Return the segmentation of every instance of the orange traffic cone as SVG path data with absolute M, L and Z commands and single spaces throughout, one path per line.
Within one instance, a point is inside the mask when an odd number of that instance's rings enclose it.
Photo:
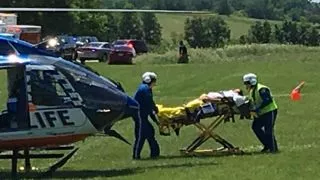
M 290 95 L 291 99 L 291 100 L 296 101 L 300 100 L 301 98 L 301 90 L 305 83 L 303 80 L 299 85 L 292 90 Z

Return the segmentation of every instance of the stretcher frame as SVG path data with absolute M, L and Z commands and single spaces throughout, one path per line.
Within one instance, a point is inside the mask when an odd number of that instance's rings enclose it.
M 219 115 L 207 115 L 206 117 L 202 117 L 200 111 L 198 113 L 195 119 L 188 117 L 187 118 L 181 117 L 173 118 L 172 123 L 188 126 L 189 125 L 193 125 L 201 131 L 201 132 L 195 140 L 193 140 L 191 144 L 185 148 L 180 149 L 180 154 L 189 156 L 210 155 L 220 155 L 239 154 L 243 154 L 244 152 L 223 138 L 214 131 L 220 124 L 224 122 L 229 122 L 231 118 L 234 123 L 234 115 L 237 114 L 232 107 L 233 106 L 231 102 L 228 98 L 222 98 L 221 100 L 215 101 L 210 101 L 209 104 L 214 104 L 219 105 L 220 108 L 214 107 L 219 113 Z M 217 149 L 199 149 L 199 147 L 205 143 L 208 139 L 213 139 L 218 143 L 222 145 L 222 147 Z M 215 117 L 215 119 L 208 125 L 201 123 L 200 119 L 209 118 Z M 169 127 L 170 123 L 165 123 L 162 125 Z M 190 113 L 186 107 L 185 111 L 187 112 L 186 114 Z M 240 117 L 243 116 L 240 112 Z M 245 118 L 250 118 L 249 116 Z
M 209 155 L 230 154 L 243 154 L 243 152 L 239 148 L 234 146 L 229 142 L 213 131 L 218 127 L 218 126 L 228 118 L 229 118 L 229 115 L 224 114 L 217 117 L 208 125 L 207 126 L 200 122 L 198 123 L 192 124 L 195 126 L 201 131 L 200 135 L 186 148 L 182 149 L 180 149 L 180 153 L 184 155 L 192 156 L 203 155 Z M 204 143 L 211 138 L 215 140 L 215 141 L 223 146 L 222 148 L 214 149 L 197 149 Z
M 222 113 L 216 117 L 209 125 L 202 124 L 200 120 L 195 123 L 192 124 L 202 132 L 198 135 L 198 136 L 187 148 L 181 149 L 180 148 L 180 153 L 184 155 L 194 156 L 197 155 L 210 155 L 231 154 L 243 154 L 243 151 L 242 151 L 223 138 L 214 131 L 221 123 L 225 122 L 230 121 L 231 118 L 234 123 L 234 115 L 235 113 L 230 105 L 226 105 L 225 107 L 219 110 Z M 199 147 L 205 143 L 208 139 L 212 139 L 214 140 L 218 143 L 222 145 L 222 147 L 217 149 L 199 149 Z M 201 113 L 199 113 L 196 118 L 201 120 L 200 114 Z M 224 103 L 228 104 L 227 100 L 222 103 Z M 214 116 L 210 116 L 208 117 L 212 117 Z

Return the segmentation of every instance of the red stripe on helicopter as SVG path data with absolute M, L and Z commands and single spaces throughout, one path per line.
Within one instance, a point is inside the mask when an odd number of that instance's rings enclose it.
M 35 138 L 28 139 L 24 139 L 6 140 L 7 141 L 0 140 L 0 149 L 3 150 L 21 149 L 26 148 L 37 147 L 41 148 L 42 147 L 53 147 L 61 145 L 65 145 L 73 143 L 79 141 L 84 140 L 87 136 L 88 138 L 89 134 L 79 134 L 77 135 L 59 135 L 51 137 Z

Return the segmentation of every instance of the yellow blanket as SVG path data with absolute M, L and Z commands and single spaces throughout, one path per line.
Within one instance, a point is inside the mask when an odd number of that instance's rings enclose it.
M 204 104 L 204 103 L 202 100 L 196 99 L 192 101 L 191 101 L 186 104 L 182 105 L 184 106 L 172 107 L 166 107 L 160 104 L 157 104 L 157 106 L 159 110 L 158 114 L 157 114 L 160 121 L 165 120 L 169 120 L 176 117 L 185 116 L 186 114 L 185 108 L 187 108 L 191 111 L 193 111 L 197 108 Z
M 159 120 L 160 125 L 159 128 L 161 133 L 166 134 L 170 134 L 170 125 L 173 129 L 178 128 L 179 128 L 184 124 L 172 124 L 171 120 L 174 118 L 178 118 L 179 117 L 183 118 L 185 117 L 186 118 L 187 116 L 185 108 L 187 108 L 192 112 L 197 108 L 198 108 L 205 103 L 203 101 L 199 99 L 195 99 L 181 106 L 175 107 L 166 107 L 160 104 L 157 104 L 158 109 L 159 111 L 157 115 Z

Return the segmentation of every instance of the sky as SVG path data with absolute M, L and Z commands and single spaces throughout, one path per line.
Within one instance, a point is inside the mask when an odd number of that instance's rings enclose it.
M 320 0 L 310 0 L 313 2 L 320 2 Z

